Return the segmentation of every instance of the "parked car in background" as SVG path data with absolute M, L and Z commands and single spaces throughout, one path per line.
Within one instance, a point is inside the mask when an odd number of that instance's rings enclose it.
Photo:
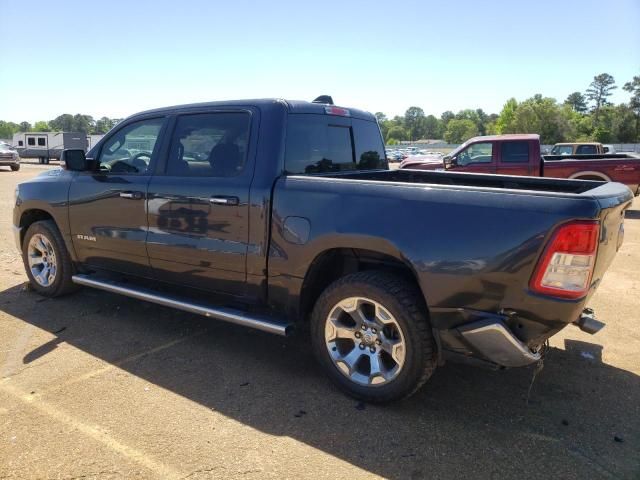
M 533 134 L 510 134 L 507 135 L 473 137 L 441 160 L 433 159 L 423 161 L 406 159 L 400 166 L 401 169 L 437 170 L 444 169 L 450 171 L 547 177 L 620 182 L 628 186 L 636 196 L 640 193 L 640 156 L 622 153 L 614 154 L 573 154 L 541 155 L 539 135 Z M 571 144 L 573 150 L 579 150 L 580 144 Z M 594 148 L 602 148 L 602 144 L 593 144 Z
M 579 143 L 559 143 L 555 144 L 550 153 L 552 155 L 600 155 L 608 153 L 616 153 L 614 152 L 608 152 L 601 143 L 593 142 L 583 142 Z
M 488 365 L 518 367 L 540 361 L 547 339 L 572 323 L 591 334 L 603 327 L 585 307 L 622 243 L 624 212 L 634 198 L 624 184 L 388 169 L 382 137 L 374 115 L 329 104 L 272 99 L 206 103 L 157 109 L 135 115 L 118 124 L 86 157 L 82 149 L 63 152 L 64 170 L 48 172 L 18 186 L 13 216 L 16 241 L 34 292 L 52 298 L 84 285 L 282 335 L 296 327 L 309 328 L 312 351 L 329 377 L 346 392 L 365 401 L 385 402 L 412 395 L 448 357 L 475 358 Z M 149 143 L 147 152 L 124 148 L 144 135 Z
M 0 166 L 9 166 L 12 171 L 18 171 L 20 168 L 20 157 L 17 151 L 9 144 L 5 142 L 0 142 Z
M 399 152 L 395 151 L 390 151 L 392 152 L 387 152 L 387 158 L 389 162 L 394 163 L 400 163 L 406 156 Z
M 605 144 L 603 144 L 603 149 L 606 154 L 612 154 L 617 153 L 616 149 L 611 145 Z

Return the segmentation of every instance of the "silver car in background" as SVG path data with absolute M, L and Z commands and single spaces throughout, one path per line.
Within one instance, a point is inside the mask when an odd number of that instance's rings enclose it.
M 20 168 L 20 157 L 18 153 L 12 146 L 5 142 L 0 142 L 0 166 L 9 166 L 12 171 L 18 171 Z

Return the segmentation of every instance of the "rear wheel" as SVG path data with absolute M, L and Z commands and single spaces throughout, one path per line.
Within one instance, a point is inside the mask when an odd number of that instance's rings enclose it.
M 335 282 L 324 291 L 315 305 L 311 322 L 312 340 L 315 354 L 329 377 L 345 392 L 359 399 L 370 402 L 387 402 L 410 396 L 430 377 L 436 367 L 435 346 L 422 295 L 416 286 L 396 275 L 383 272 L 370 271 L 351 274 Z
M 33 223 L 26 232 L 22 247 L 23 260 L 26 272 L 32 288 L 40 294 L 49 297 L 56 297 L 74 291 L 76 287 L 71 280 L 74 271 L 74 267 L 61 235 L 53 221 L 47 220 Z

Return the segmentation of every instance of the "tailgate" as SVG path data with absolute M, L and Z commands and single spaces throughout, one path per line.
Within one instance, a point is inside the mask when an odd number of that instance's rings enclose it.
M 600 237 L 596 261 L 591 284 L 592 285 L 591 294 L 600 282 L 604 274 L 612 262 L 624 239 L 624 220 L 625 210 L 630 207 L 633 199 L 633 193 L 625 186 L 618 183 L 607 183 L 589 192 L 599 201 L 601 209 L 599 217 L 600 223 Z

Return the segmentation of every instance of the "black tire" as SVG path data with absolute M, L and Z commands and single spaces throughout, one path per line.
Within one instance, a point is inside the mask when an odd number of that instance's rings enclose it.
M 44 164 L 44 157 L 38 157 L 38 163 L 40 164 Z
M 17 165 L 12 165 L 10 166 L 11 170 L 15 172 L 15 171 L 19 171 L 20 170 L 20 166 L 19 164 Z
M 314 307 L 311 320 L 311 340 L 314 352 L 324 370 L 335 384 L 346 393 L 360 400 L 373 403 L 384 403 L 408 397 L 417 391 L 432 375 L 437 365 L 436 346 L 428 317 L 427 308 L 423 297 L 417 286 L 397 275 L 378 271 L 365 271 L 346 276 L 331 284 L 319 297 Z M 403 366 L 395 377 L 379 385 L 363 385 L 354 381 L 339 369 L 332 359 L 325 341 L 325 325 L 332 310 L 340 301 L 352 297 L 365 297 L 382 305 L 395 319 L 405 340 L 405 357 Z
M 56 297 L 67 294 L 77 289 L 77 285 L 72 282 L 71 278 L 75 272 L 74 266 L 58 228 L 52 220 L 37 221 L 30 225 L 26 232 L 22 245 L 22 257 L 26 272 L 31 286 L 33 290 L 42 295 L 48 297 Z M 28 247 L 32 237 L 37 234 L 44 236 L 49 242 L 53 248 L 56 262 L 56 268 L 55 279 L 50 285 L 46 286 L 41 285 L 34 277 L 34 275 L 29 266 L 28 254 Z

